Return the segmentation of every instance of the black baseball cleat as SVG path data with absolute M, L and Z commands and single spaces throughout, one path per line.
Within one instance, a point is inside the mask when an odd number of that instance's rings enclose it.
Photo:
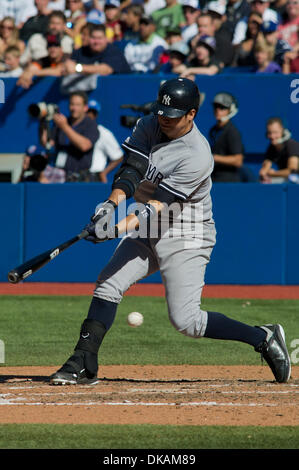
M 258 345 L 255 349 L 257 352 L 261 353 L 262 358 L 266 360 L 272 371 L 277 382 L 284 383 L 289 380 L 291 373 L 291 363 L 287 348 L 285 341 L 285 335 L 283 327 L 278 324 L 274 325 L 270 324 L 258 326 L 265 331 L 267 336 L 263 342 Z
M 100 381 L 97 377 L 97 373 L 98 367 L 96 355 L 91 355 L 85 352 L 77 349 L 74 353 L 59 370 L 50 377 L 50 383 L 54 385 L 94 385 Z
M 97 384 L 100 380 L 96 376 L 92 376 L 86 373 L 86 369 L 82 369 L 79 373 L 64 371 L 63 367 L 55 373 L 50 377 L 50 383 L 53 385 L 93 385 Z

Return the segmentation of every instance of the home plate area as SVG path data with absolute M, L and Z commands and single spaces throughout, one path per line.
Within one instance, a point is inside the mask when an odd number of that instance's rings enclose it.
M 201 425 L 299 425 L 299 416 L 296 412 L 299 404 L 299 366 L 293 367 L 291 380 L 286 384 L 279 384 L 273 381 L 272 373 L 267 366 L 190 366 L 186 365 L 174 366 L 140 366 L 136 365 L 122 366 L 100 366 L 99 373 L 99 384 L 92 386 L 54 386 L 49 383 L 49 377 L 58 367 L 0 367 L 0 410 L 2 423 L 79 423 L 102 424 L 138 424 Z

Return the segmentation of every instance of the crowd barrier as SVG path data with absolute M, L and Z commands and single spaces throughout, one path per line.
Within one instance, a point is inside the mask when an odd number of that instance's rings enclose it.
M 292 285 L 299 284 L 299 251 L 298 247 L 299 231 L 298 207 L 299 201 L 299 185 L 281 184 L 272 185 L 252 184 L 224 184 L 218 183 L 212 187 L 213 209 L 217 232 L 217 241 L 206 274 L 206 283 L 211 284 L 269 284 Z M 44 251 L 53 247 L 79 233 L 89 220 L 95 206 L 109 195 L 110 185 L 95 183 L 75 183 L 44 185 L 34 183 L 16 184 L 2 183 L 0 187 L 0 197 L 2 228 L 0 235 L 1 256 L 0 261 L 0 282 L 7 282 L 7 272 L 22 262 Z M 115 240 L 96 245 L 82 240 L 62 254 L 29 278 L 30 281 L 58 282 L 93 282 L 110 258 L 118 242 Z M 160 273 L 148 277 L 144 282 L 161 282 Z

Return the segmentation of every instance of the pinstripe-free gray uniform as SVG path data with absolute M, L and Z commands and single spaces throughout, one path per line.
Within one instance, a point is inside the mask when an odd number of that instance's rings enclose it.
M 190 132 L 183 136 L 169 141 L 161 132 L 157 117 L 151 114 L 139 120 L 131 136 L 123 144 L 124 149 L 136 153 L 142 158 L 148 159 L 148 169 L 144 179 L 140 183 L 134 195 L 136 202 L 145 202 L 156 199 L 157 189 L 167 195 L 176 196 L 176 201 L 172 211 L 162 210 L 160 223 L 161 233 L 145 238 L 137 237 L 129 234 L 122 239 L 110 261 L 100 274 L 94 292 L 95 297 L 119 303 L 125 291 L 137 281 L 159 270 L 161 274 L 165 288 L 170 321 L 180 332 L 193 337 L 200 337 L 204 335 L 207 322 L 207 313 L 201 309 L 201 294 L 204 283 L 205 270 L 215 243 L 215 228 L 212 214 L 211 187 L 211 175 L 213 168 L 213 158 L 209 145 L 194 123 Z

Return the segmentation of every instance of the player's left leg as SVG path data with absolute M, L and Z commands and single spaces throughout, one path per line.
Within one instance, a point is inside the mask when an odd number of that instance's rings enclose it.
M 72 355 L 56 373 L 52 375 L 50 379 L 51 383 L 55 385 L 78 384 L 87 384 L 91 385 L 98 382 L 97 374 L 98 366 L 98 351 L 106 334 L 112 326 L 116 313 L 118 305 L 121 302 L 123 295 L 130 286 L 142 278 L 154 273 L 158 268 L 158 264 L 151 247 L 145 239 L 137 239 L 126 236 L 119 244 L 114 254 L 108 263 L 101 272 L 98 279 L 90 305 L 87 317 L 82 324 L 79 339 Z
M 196 338 L 205 337 L 214 339 L 233 340 L 246 343 L 254 347 L 256 351 L 260 352 L 268 363 L 275 377 L 278 382 L 286 382 L 290 376 L 290 359 L 286 347 L 283 328 L 279 325 L 265 325 L 260 327 L 252 326 L 232 319 L 221 313 L 201 310 L 201 296 L 204 283 L 205 271 L 213 247 L 204 246 L 200 240 L 179 238 L 177 239 L 160 240 L 155 247 L 159 261 L 161 273 L 165 287 L 170 321 L 178 331 L 188 336 Z

